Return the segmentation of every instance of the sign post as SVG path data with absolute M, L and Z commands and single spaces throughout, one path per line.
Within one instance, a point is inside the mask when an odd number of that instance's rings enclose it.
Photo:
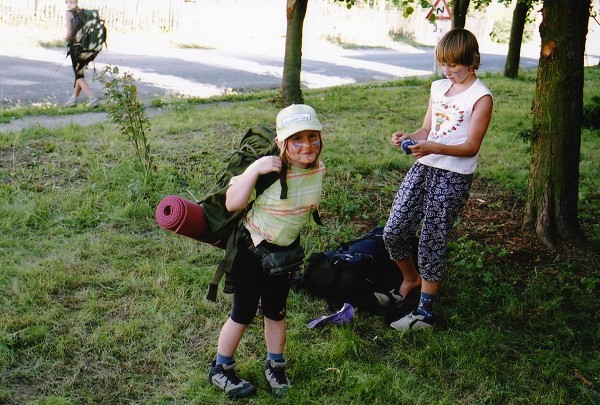
M 429 20 L 433 14 L 435 17 L 435 21 L 432 25 L 436 38 L 436 45 L 445 33 L 450 29 L 451 25 L 451 10 L 447 5 L 446 0 L 437 0 L 426 16 L 426 19 Z M 438 65 L 435 56 L 435 51 L 434 54 L 433 74 L 437 77 L 438 71 Z

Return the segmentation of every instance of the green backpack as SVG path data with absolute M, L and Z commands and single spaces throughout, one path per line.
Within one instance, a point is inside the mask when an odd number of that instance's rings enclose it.
M 263 127 L 251 127 L 241 140 L 238 148 L 232 153 L 224 170 L 217 180 L 215 184 L 198 204 L 202 205 L 211 234 L 208 239 L 214 241 L 213 245 L 225 249 L 225 255 L 216 270 L 207 295 L 207 300 L 216 301 L 218 285 L 224 274 L 227 275 L 224 289 L 225 293 L 231 293 L 233 289 L 233 278 L 231 274 L 231 269 L 237 250 L 237 236 L 236 229 L 240 221 L 253 204 L 248 204 L 244 209 L 231 213 L 225 207 L 226 193 L 231 178 L 243 173 L 251 163 L 264 156 L 273 155 L 279 155 L 280 151 L 274 141 L 276 134 L 274 130 Z M 287 185 L 286 181 L 287 169 L 285 163 L 280 173 L 273 172 L 259 177 L 255 186 L 257 196 L 279 179 L 281 183 L 281 199 L 287 198 Z
M 225 204 L 227 188 L 232 177 L 242 174 L 251 163 L 264 156 L 273 155 L 279 155 L 279 149 L 274 141 L 276 134 L 274 130 L 263 127 L 253 127 L 248 130 L 241 140 L 239 146 L 231 155 L 224 170 L 220 175 L 215 183 L 202 200 L 197 202 L 203 206 L 207 221 L 211 231 L 212 237 L 215 241 L 214 245 L 223 248 L 232 234 L 235 227 L 246 212 L 250 208 L 251 204 L 241 210 L 234 213 L 227 211 Z M 260 176 L 255 186 L 258 196 L 279 178 L 282 186 L 282 199 L 287 198 L 287 189 L 286 178 L 287 170 L 285 166 L 280 173 L 274 172 Z
M 100 18 L 98 10 L 90 9 L 81 9 L 75 13 L 71 22 L 73 35 L 70 45 L 69 53 L 74 55 L 77 59 L 90 61 L 94 60 L 98 54 L 106 44 L 107 36 L 107 32 L 104 20 Z

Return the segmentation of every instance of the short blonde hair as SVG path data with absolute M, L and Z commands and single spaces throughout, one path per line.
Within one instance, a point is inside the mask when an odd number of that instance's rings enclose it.
M 476 37 L 469 31 L 463 28 L 454 28 L 446 33 L 441 39 L 436 47 L 435 53 L 436 59 L 439 64 L 444 64 L 451 65 L 455 64 L 466 65 L 476 71 L 480 65 L 480 55 L 478 43 Z

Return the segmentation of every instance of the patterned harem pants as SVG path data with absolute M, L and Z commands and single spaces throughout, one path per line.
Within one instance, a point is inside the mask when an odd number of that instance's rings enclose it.
M 388 220 L 384 229 L 383 238 L 391 259 L 395 261 L 406 258 L 410 255 L 410 238 L 415 235 L 421 222 L 422 226 L 419 242 L 418 266 L 422 278 L 432 282 L 439 281 L 443 278 L 445 261 L 447 250 L 448 235 L 457 217 L 459 212 L 468 200 L 473 174 L 462 174 L 428 166 L 415 162 L 406 175 L 393 202 Z

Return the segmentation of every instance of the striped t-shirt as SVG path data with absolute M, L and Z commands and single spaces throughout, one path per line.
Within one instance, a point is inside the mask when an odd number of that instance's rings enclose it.
M 287 246 L 293 243 L 298 236 L 303 225 L 310 221 L 313 212 L 318 206 L 321 198 L 321 194 L 323 177 L 326 171 L 324 164 L 320 162 L 318 167 L 306 169 L 290 166 L 287 173 L 287 180 L 288 192 L 287 199 L 280 199 L 281 185 L 279 181 L 275 182 L 261 194 L 257 198 L 244 220 L 244 224 L 250 233 L 255 246 L 264 240 L 280 246 Z M 255 196 L 255 190 L 250 197 L 250 202 Z

